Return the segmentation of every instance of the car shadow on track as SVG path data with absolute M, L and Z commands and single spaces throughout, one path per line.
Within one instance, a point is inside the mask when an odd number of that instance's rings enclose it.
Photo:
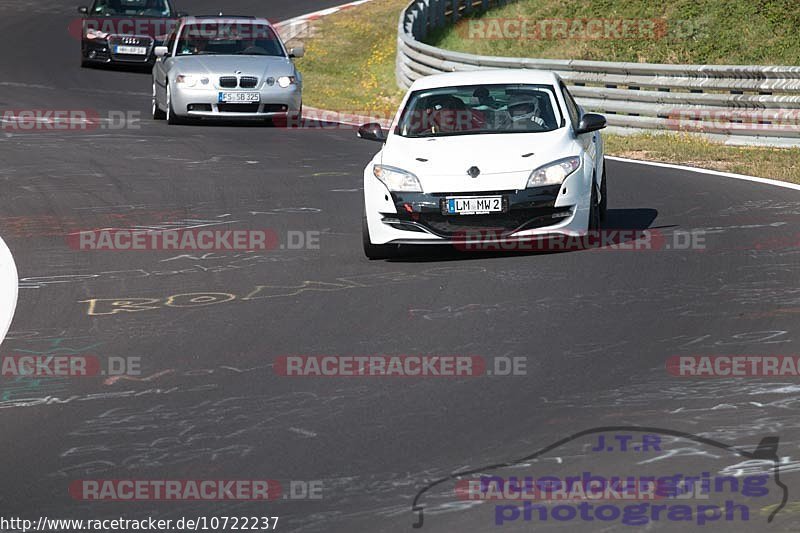
M 153 66 L 144 64 L 140 65 L 133 64 L 129 65 L 109 63 L 110 64 L 94 63 L 89 63 L 81 67 L 82 69 L 102 71 L 124 72 L 128 73 L 147 74 L 152 74 L 152 70 Z
M 408 245 L 399 246 L 398 255 L 387 261 L 392 262 L 434 262 L 485 259 L 491 259 L 501 257 L 513 257 L 537 255 L 543 255 L 589 251 L 603 248 L 593 246 L 564 249 L 526 249 L 520 250 L 510 246 L 506 249 L 495 251 L 486 251 L 464 250 L 464 246 Z M 647 208 L 637 208 L 633 209 L 608 209 L 607 217 L 600 231 L 614 233 L 620 237 L 614 240 L 614 245 L 622 247 L 636 239 L 637 232 L 641 235 L 642 231 L 650 229 L 658 214 L 658 210 Z

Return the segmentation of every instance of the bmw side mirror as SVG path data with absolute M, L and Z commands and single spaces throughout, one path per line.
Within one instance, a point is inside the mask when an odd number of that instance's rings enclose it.
M 582 116 L 575 134 L 583 134 L 599 130 L 605 128 L 607 124 L 604 116 L 599 114 L 587 113 Z
M 80 6 L 82 7 L 78 7 L 78 13 L 86 15 L 89 11 L 89 8 L 85 6 Z
M 361 126 L 358 130 L 358 137 L 365 140 L 380 142 L 385 142 L 387 137 L 380 124 L 376 123 L 369 123 Z
M 304 47 L 305 46 L 300 45 L 289 49 L 289 57 L 296 58 L 301 58 L 303 57 L 305 52 Z
M 156 46 L 154 49 L 154 55 L 157 57 L 161 58 L 166 56 L 170 53 L 168 47 L 164 46 Z

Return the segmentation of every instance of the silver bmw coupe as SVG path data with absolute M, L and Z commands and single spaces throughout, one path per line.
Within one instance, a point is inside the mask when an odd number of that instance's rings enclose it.
M 156 61 L 152 73 L 152 118 L 174 124 L 184 122 L 189 119 L 260 119 L 269 121 L 284 120 L 300 115 L 302 108 L 302 78 L 291 59 L 302 57 L 304 51 L 302 47 L 287 49 L 271 24 L 265 19 L 249 17 L 188 17 L 181 19 L 162 46 L 155 48 Z

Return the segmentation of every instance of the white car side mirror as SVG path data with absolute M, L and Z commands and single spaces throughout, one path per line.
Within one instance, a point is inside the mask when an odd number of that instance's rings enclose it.
M 169 50 L 168 47 L 164 46 L 156 46 L 154 49 L 154 55 L 159 58 L 167 56 L 169 54 Z
M 289 49 L 289 57 L 297 58 L 301 58 L 304 56 L 305 50 L 304 51 L 304 46 L 300 45 Z

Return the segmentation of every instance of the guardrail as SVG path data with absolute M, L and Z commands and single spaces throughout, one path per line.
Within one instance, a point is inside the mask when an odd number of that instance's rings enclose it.
M 414 0 L 401 14 L 398 28 L 396 77 L 400 87 L 406 89 L 419 77 L 445 72 L 497 68 L 532 69 L 556 71 L 565 81 L 584 110 L 605 114 L 609 125 L 629 130 L 663 130 L 686 131 L 725 136 L 735 144 L 800 144 L 800 66 L 684 65 L 497 57 L 465 54 L 433 47 L 422 42 L 432 30 L 454 23 L 473 13 L 508 3 L 510 0 Z

